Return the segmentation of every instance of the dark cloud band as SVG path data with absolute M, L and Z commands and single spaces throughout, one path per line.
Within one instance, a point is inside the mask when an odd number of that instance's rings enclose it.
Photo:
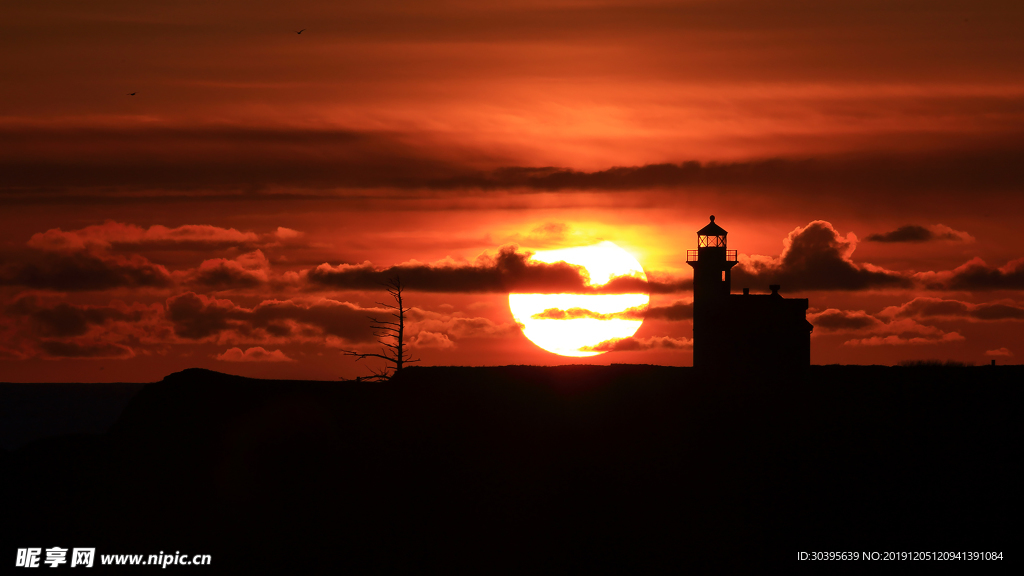
M 677 291 L 690 285 L 686 281 L 666 281 L 646 282 L 642 278 L 619 276 L 598 287 L 589 285 L 589 276 L 585 268 L 563 262 L 545 263 L 530 260 L 531 252 L 521 251 L 513 244 L 501 248 L 495 257 L 483 257 L 473 264 L 455 265 L 407 264 L 377 269 L 372 264 L 332 266 L 325 264 L 308 271 L 306 277 L 309 284 L 317 288 L 331 288 L 343 290 L 379 290 L 385 281 L 398 277 L 409 290 L 431 292 L 505 293 L 548 293 L 615 294 Z

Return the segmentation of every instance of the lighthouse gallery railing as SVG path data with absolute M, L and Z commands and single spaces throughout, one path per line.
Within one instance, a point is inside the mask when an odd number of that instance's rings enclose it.
M 686 257 L 686 262 L 698 262 L 698 250 L 687 250 Z M 726 250 L 725 256 L 725 260 L 731 262 L 736 262 L 738 258 L 737 250 Z

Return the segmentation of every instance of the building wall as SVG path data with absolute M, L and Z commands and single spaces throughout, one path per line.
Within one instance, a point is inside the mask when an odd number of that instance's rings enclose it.
M 807 299 L 786 299 L 776 295 L 733 295 L 724 298 L 694 299 L 694 367 L 729 370 L 783 369 L 787 370 L 804 368 L 810 365 L 810 324 L 806 321 Z

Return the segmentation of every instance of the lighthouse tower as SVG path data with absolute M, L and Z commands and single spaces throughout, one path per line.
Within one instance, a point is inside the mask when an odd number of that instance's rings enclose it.
M 704 300 L 716 300 L 729 294 L 731 289 L 731 270 L 737 263 L 737 250 L 727 250 L 726 240 L 728 232 L 716 224 L 714 216 L 710 216 L 710 223 L 697 232 L 698 249 L 687 251 L 687 263 L 694 268 L 694 298 Z
M 808 299 L 786 299 L 779 294 L 780 285 L 769 285 L 770 294 L 750 294 L 749 288 L 743 288 L 742 294 L 731 294 L 731 270 L 737 263 L 737 251 L 727 249 L 727 232 L 715 223 L 715 216 L 710 216 L 710 223 L 697 232 L 697 250 L 687 250 L 686 261 L 694 269 L 693 306 L 693 366 L 705 370 L 740 371 L 751 372 L 766 369 L 788 372 L 806 369 L 810 362 L 810 333 L 813 327 L 806 319 Z
M 727 319 L 723 317 L 727 310 L 728 300 L 731 290 L 731 270 L 737 263 L 737 250 L 727 250 L 727 231 L 715 223 L 715 217 L 711 215 L 709 224 L 697 231 L 697 250 L 687 250 L 686 262 L 694 269 L 694 314 L 693 323 L 694 367 L 711 368 L 717 361 L 713 359 L 729 348 Z

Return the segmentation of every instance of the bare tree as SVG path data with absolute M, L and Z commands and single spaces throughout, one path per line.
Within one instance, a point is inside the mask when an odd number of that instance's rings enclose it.
M 362 353 L 350 350 L 343 350 L 344 355 L 355 356 L 357 361 L 367 358 L 379 358 L 385 360 L 384 366 L 378 370 L 373 370 L 373 376 L 361 380 L 386 380 L 403 369 L 405 364 L 421 361 L 410 356 L 405 339 L 405 313 L 412 309 L 403 305 L 403 287 L 398 276 L 383 284 L 394 300 L 395 305 L 376 302 L 380 306 L 391 311 L 389 315 L 393 318 L 384 320 L 370 316 L 374 333 L 382 347 L 380 353 Z

